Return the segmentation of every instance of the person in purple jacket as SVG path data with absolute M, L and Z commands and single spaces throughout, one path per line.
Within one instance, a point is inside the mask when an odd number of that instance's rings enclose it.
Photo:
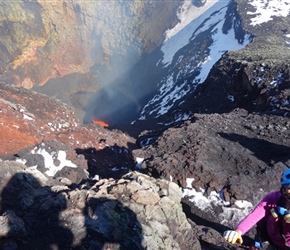
M 230 243 L 234 244 L 238 243 L 242 244 L 243 241 L 242 236 L 249 231 L 252 227 L 256 225 L 257 230 L 257 234 L 262 241 L 268 241 L 273 248 L 279 250 L 290 249 L 290 169 L 286 169 L 282 174 L 281 179 L 281 186 L 280 191 L 276 191 L 268 193 L 246 217 L 241 221 L 240 221 L 235 230 L 228 230 L 224 232 L 224 239 Z M 251 249 L 259 249 L 259 245 L 257 247 Z

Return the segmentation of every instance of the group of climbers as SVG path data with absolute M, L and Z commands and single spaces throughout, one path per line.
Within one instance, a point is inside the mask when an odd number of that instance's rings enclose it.
M 257 233 L 254 245 L 250 249 L 262 249 L 261 243 L 268 240 L 269 244 L 267 250 L 290 250 L 290 169 L 286 169 L 282 174 L 281 179 L 281 187 L 279 191 L 274 191 L 267 194 L 245 218 L 240 221 L 235 230 L 228 230 L 224 232 L 224 237 L 226 241 L 233 244 L 238 243 L 242 244 L 243 241 L 242 236 L 246 233 L 253 227 L 256 225 Z

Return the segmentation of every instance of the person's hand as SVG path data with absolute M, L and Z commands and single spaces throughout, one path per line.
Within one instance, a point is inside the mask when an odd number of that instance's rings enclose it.
M 224 232 L 223 236 L 226 241 L 233 244 L 238 243 L 242 244 L 243 240 L 242 239 L 241 232 L 239 230 L 233 231 L 235 230 L 228 230 Z

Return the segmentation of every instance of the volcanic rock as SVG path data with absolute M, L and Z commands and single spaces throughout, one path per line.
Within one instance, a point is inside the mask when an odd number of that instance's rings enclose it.
M 28 168 L 37 165 L 40 169 L 44 164 L 45 159 L 40 154 L 44 151 L 51 155 L 54 160 L 58 159 L 58 151 L 64 151 L 66 155 L 65 158 L 84 170 L 90 169 L 93 175 L 98 174 L 102 176 L 103 170 L 100 169 L 110 167 L 111 169 L 124 167 L 128 170 L 135 167 L 135 162 L 126 148 L 134 147 L 135 139 L 120 131 L 106 129 L 99 125 L 91 124 L 85 125 L 81 125 L 72 108 L 57 100 L 30 90 L 0 83 L 0 102 L 2 114 L 0 120 L 2 125 L 0 129 L 1 141 L 0 154 L 2 159 L 18 159 L 24 161 Z M 111 156 L 103 163 L 98 163 L 105 155 Z M 76 182 L 80 181 L 80 177 L 74 177 L 72 181 Z M 57 166 L 61 164 L 55 161 L 53 165 Z M 123 158 L 124 164 L 119 162 Z
M 1 223 L 0 230 L 1 237 L 0 242 L 1 249 L 50 249 L 51 247 L 59 249 L 187 249 L 191 247 L 195 249 L 200 249 L 200 245 L 184 214 L 180 203 L 181 197 L 181 190 L 175 183 L 163 180 L 157 180 L 136 172 L 129 173 L 118 180 L 104 179 L 97 182 L 84 184 L 74 190 L 62 185 L 48 187 L 31 172 L 27 172 L 20 164 L 14 175 L 3 175 L 1 186 L 1 214 L 0 219 Z M 0 170 L 4 173 L 10 173 L 8 168 L 16 166 L 14 162 L 2 162 Z
M 246 10 L 253 7 L 250 1 L 230 1 L 221 34 L 225 35 L 234 25 L 235 37 L 241 43 L 250 35 L 249 44 L 241 50 L 226 52 L 212 68 L 205 82 L 188 90 L 194 81 L 195 73 L 191 70 L 209 59 L 216 23 L 211 23 L 205 34 L 209 39 L 192 40 L 174 56 L 175 65 L 168 65 L 168 69 L 156 66 L 163 56 L 159 47 L 164 40 L 164 32 L 176 22 L 176 11 L 181 3 L 171 0 L 165 9 L 163 1 L 122 1 L 121 7 L 112 0 L 104 5 L 94 2 L 24 2 L 1 3 L 1 37 L 0 130 L 0 189 L 1 193 L 0 240 L 1 249 L 217 249 L 246 249 L 253 240 L 254 228 L 245 236 L 243 245 L 230 245 L 223 240 L 222 233 L 227 229 L 232 229 L 268 191 L 280 189 L 279 181 L 281 172 L 290 166 L 289 119 L 290 110 L 289 49 L 286 38 L 288 31 L 289 17 L 276 17 L 270 22 L 252 26 Z M 178 100 L 175 95 L 167 113 L 156 117 L 152 114 L 147 119 L 128 124 L 126 113 L 132 103 L 138 113 L 162 79 L 176 77 L 172 83 L 178 87 L 186 83 L 184 91 L 189 94 Z M 112 114 L 119 114 L 126 124 L 117 128 L 114 124 L 106 128 L 92 123 L 90 115 L 79 121 L 80 114 L 85 108 L 102 110 L 107 103 Z M 121 97 L 117 99 L 114 95 L 105 102 L 94 102 L 97 93 L 102 96 L 104 88 L 117 90 Z M 53 98 L 11 84 L 32 88 L 72 104 L 76 110 Z M 209 1 L 192 1 L 196 7 L 201 7 Z M 127 27 L 132 27 L 132 37 L 125 37 Z M 156 23 L 155 16 L 162 16 L 163 22 Z M 137 62 L 144 53 L 149 56 Z M 147 105 L 149 115 L 153 106 Z M 139 17 L 145 10 L 145 16 Z

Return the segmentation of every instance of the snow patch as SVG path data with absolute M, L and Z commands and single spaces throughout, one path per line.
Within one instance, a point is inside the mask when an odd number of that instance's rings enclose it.
M 35 120 L 33 118 L 25 114 L 23 114 L 23 118 L 27 120 Z
M 192 5 L 191 1 L 184 1 L 184 2 L 177 14 L 177 16 L 180 21 L 175 27 L 171 29 L 166 31 L 165 33 L 166 39 L 165 37 L 165 42 L 174 36 L 183 29 L 194 20 L 200 16 L 208 9 L 218 1 L 219 0 L 213 0 L 211 1 L 207 1 L 203 6 L 199 7 Z
M 201 32 L 199 27 L 214 11 L 212 6 L 216 6 L 218 1 L 208 1 L 202 8 L 198 8 L 192 5 L 191 1 L 185 1 L 178 15 L 180 19 L 180 23 L 177 24 L 173 29 L 166 32 L 166 38 L 163 44 L 161 49 L 164 54 L 164 59 L 163 57 L 162 63 L 166 65 L 171 63 L 173 57 L 179 49 L 187 45 L 188 44 L 193 33 L 197 32 Z M 227 0 L 222 2 L 226 6 L 230 0 Z
M 246 216 L 253 208 L 253 203 L 243 200 L 236 200 L 235 205 L 239 208 L 234 208 L 228 207 L 228 203 L 221 199 L 220 195 L 216 192 L 212 191 L 208 196 L 204 196 L 204 192 L 203 188 L 198 191 L 191 186 L 194 180 L 193 178 L 186 178 L 186 188 L 184 188 L 182 196 L 184 197 L 188 197 L 189 201 L 193 203 L 198 209 L 205 211 L 214 211 L 214 207 L 221 206 L 223 211 L 222 213 L 218 215 L 221 221 L 221 224 L 227 225 L 232 224 L 236 224 Z
M 246 35 L 242 45 L 235 37 L 235 31 L 233 26 L 225 35 L 223 32 L 223 27 L 227 12 L 230 0 L 212 2 L 209 8 L 203 13 L 187 25 L 177 32 L 174 36 L 168 35 L 167 39 L 164 43 L 161 49 L 164 54 L 162 62 L 165 66 L 171 64 L 175 54 L 192 40 L 196 38 L 197 35 L 212 28 L 212 37 L 213 41 L 212 45 L 208 48 L 209 54 L 204 60 L 194 67 L 190 62 L 182 68 L 178 75 L 176 76 L 172 73 L 166 78 L 162 80 L 160 89 L 159 89 L 157 94 L 145 105 L 140 116 L 140 120 L 145 119 L 146 114 L 157 117 L 166 113 L 174 104 L 178 100 L 194 89 L 200 83 L 204 82 L 214 64 L 221 58 L 223 54 L 229 51 L 239 50 L 245 47 L 251 40 L 250 35 Z M 178 78 L 181 79 L 190 73 L 187 73 L 194 69 L 198 69 L 199 74 L 190 81 L 179 81 L 177 85 Z M 190 9 L 194 12 L 194 8 L 187 8 L 186 11 L 181 15 L 183 19 L 187 19 L 187 15 L 191 15 Z
M 136 157 L 136 163 L 137 161 L 136 168 L 136 169 L 140 170 L 141 168 L 141 166 L 144 160 L 144 158 Z
M 77 166 L 69 160 L 66 159 L 66 152 L 64 151 L 59 151 L 58 153 L 54 152 L 51 154 L 44 149 L 39 148 L 38 150 L 35 149 L 30 152 L 33 154 L 40 154 L 44 157 L 45 167 L 48 170 L 44 172 L 49 176 L 53 176 L 59 171 L 63 168 L 66 167 L 77 168 Z M 59 165 L 57 167 L 54 163 L 54 159 L 56 154 L 57 156 L 57 160 L 59 161 Z
M 253 0 L 248 2 L 256 9 L 254 12 L 250 11 L 247 12 L 248 15 L 253 16 L 254 16 L 251 20 L 251 25 L 254 26 L 273 20 L 273 16 L 274 17 L 282 16 L 285 17 L 289 14 L 290 10 L 290 5 L 289 0 L 274 0 L 276 1 L 271 0 L 265 1 L 267 0 Z

